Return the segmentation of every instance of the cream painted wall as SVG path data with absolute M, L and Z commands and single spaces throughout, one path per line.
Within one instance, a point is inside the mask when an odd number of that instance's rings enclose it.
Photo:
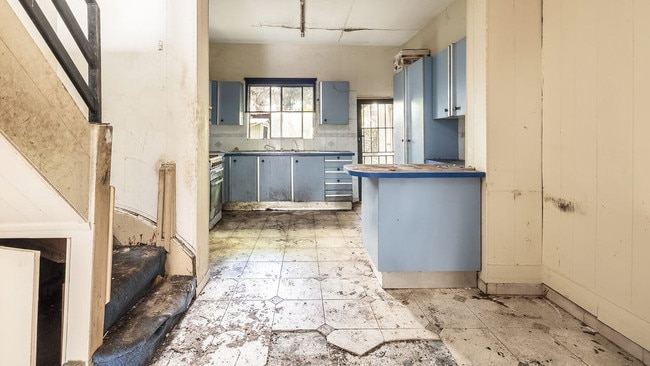
M 467 163 L 487 172 L 483 187 L 482 263 L 481 280 L 489 286 L 500 283 L 522 283 L 539 284 L 541 280 L 542 241 L 541 178 L 541 0 L 477 0 L 468 2 L 468 16 L 467 33 L 473 38 L 468 43 L 469 77 L 467 131 Z
M 650 125 L 648 102 L 650 98 L 650 2 L 644 0 L 611 2 L 604 0 L 544 0 L 544 133 L 543 137 L 544 197 L 544 221 L 543 282 L 598 317 L 601 321 L 632 339 L 646 349 L 650 349 L 650 287 L 647 282 L 650 277 L 650 174 L 648 168 Z
M 415 49 L 422 48 L 429 49 L 432 56 L 447 48 L 448 45 L 465 37 L 467 31 L 466 26 L 467 0 L 456 0 L 430 23 L 405 44 L 401 48 Z
M 347 46 L 278 44 L 269 45 L 259 44 L 219 44 L 211 43 L 210 48 L 210 76 L 211 80 L 234 81 L 242 81 L 244 77 L 314 77 L 320 80 L 345 80 L 350 82 L 350 89 L 356 91 L 360 98 L 392 97 L 392 61 L 399 48 L 391 47 Z
M 208 218 L 208 156 L 207 39 L 207 1 L 189 2 L 147 0 L 135 2 L 119 0 L 99 2 L 102 10 L 104 121 L 114 125 L 112 185 L 116 187 L 116 206 L 135 212 L 155 221 L 157 216 L 158 170 L 162 162 L 175 162 L 177 170 L 176 235 L 196 252 L 204 253 L 203 245 L 207 247 Z

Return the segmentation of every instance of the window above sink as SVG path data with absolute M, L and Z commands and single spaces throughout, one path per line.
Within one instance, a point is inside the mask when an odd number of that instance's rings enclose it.
M 245 78 L 246 109 L 248 138 L 253 139 L 279 139 L 283 138 L 300 139 L 313 139 L 314 135 L 315 111 L 315 94 L 316 78 Z

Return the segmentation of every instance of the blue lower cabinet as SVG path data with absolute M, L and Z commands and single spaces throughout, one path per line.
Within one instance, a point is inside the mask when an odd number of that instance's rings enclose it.
M 228 161 L 228 202 L 250 202 L 258 200 L 257 163 L 257 156 L 229 156 Z
M 292 156 L 293 174 L 293 201 L 298 202 L 320 202 L 324 200 L 324 160 L 322 156 Z
M 287 156 L 259 156 L 259 172 L 260 202 L 268 202 L 291 201 L 291 157 Z

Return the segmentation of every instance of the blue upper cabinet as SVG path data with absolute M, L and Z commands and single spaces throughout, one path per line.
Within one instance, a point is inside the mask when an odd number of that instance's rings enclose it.
M 454 116 L 464 116 L 466 113 L 466 37 L 451 45 L 452 47 L 452 80 L 451 84 L 453 113 Z
M 450 46 L 433 57 L 434 61 L 434 67 L 433 76 L 435 85 L 433 99 L 433 119 L 460 117 L 466 115 L 466 39 L 464 38 Z
M 243 84 L 238 82 L 210 81 L 210 124 L 229 125 L 241 125 L 243 121 Z
M 449 48 L 445 49 L 433 57 L 433 74 L 434 87 L 433 100 L 433 119 L 446 118 L 451 117 L 450 92 L 450 72 L 449 65 L 450 55 Z
M 320 124 L 343 125 L 347 125 L 349 122 L 349 82 L 345 81 L 322 81 L 320 84 Z

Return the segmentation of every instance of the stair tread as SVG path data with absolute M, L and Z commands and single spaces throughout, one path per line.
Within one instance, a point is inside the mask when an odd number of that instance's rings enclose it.
M 115 246 L 113 252 L 112 278 L 111 289 L 111 301 L 105 305 L 104 333 L 148 291 L 154 279 L 159 275 L 164 275 L 164 269 L 166 258 L 165 248 L 147 245 L 137 245 L 133 246 Z
M 95 365 L 135 365 L 144 364 L 153 354 L 156 348 L 163 340 L 165 335 L 188 308 L 196 291 L 196 283 L 194 277 L 188 276 L 170 276 L 149 292 L 115 324 L 105 336 L 103 344 L 93 355 L 93 361 Z

